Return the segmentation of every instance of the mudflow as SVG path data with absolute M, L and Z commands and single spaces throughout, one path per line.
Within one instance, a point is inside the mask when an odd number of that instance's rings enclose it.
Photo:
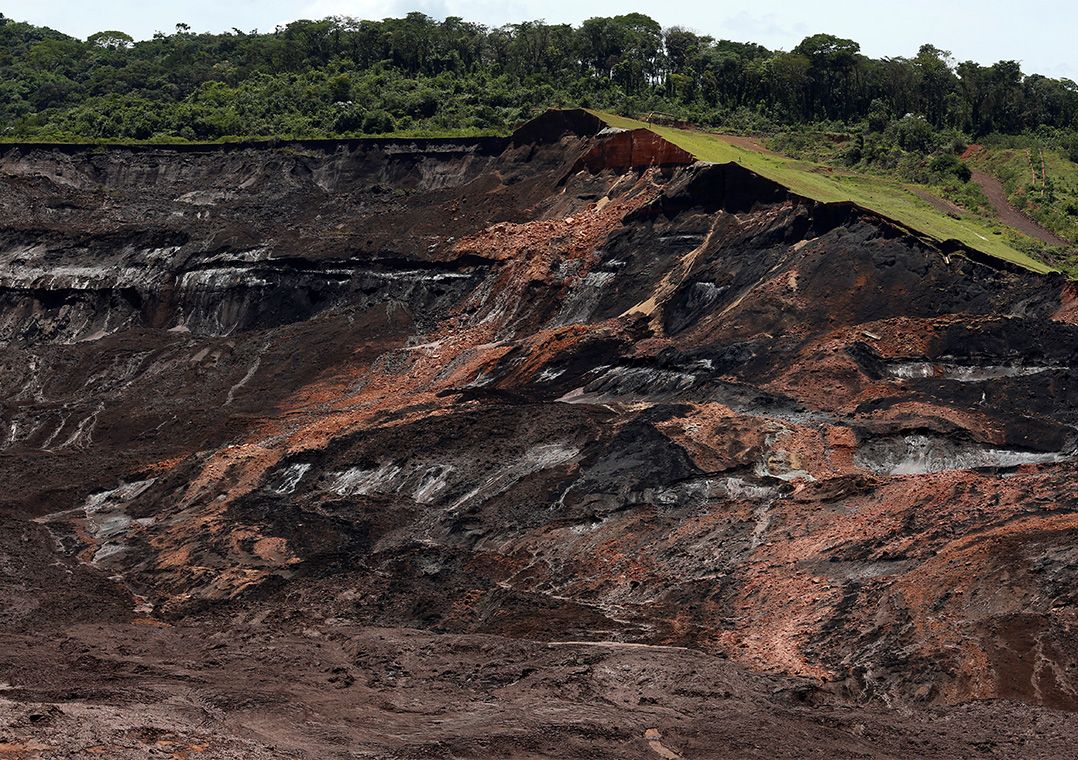
M 583 111 L 553 111 L 504 139 L 319 141 L 179 147 L 3 146 L 0 166 L 0 756 L 54 758 L 490 758 L 1072 757 L 1078 734 L 1078 454 L 1078 290 L 1062 278 L 1021 271 L 953 243 L 937 243 L 851 204 L 817 204 L 735 165 L 704 165 L 652 133 L 613 130 Z

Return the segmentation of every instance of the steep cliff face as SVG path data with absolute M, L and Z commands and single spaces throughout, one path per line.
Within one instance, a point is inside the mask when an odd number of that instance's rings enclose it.
M 220 638 L 229 679 L 270 640 L 295 652 L 330 647 L 314 659 L 250 665 L 268 678 L 296 678 L 325 666 L 331 682 L 368 701 L 407 694 L 425 704 L 410 731 L 430 719 L 447 675 L 419 674 L 414 648 L 455 662 L 453 679 L 497 652 L 505 669 L 484 689 L 448 697 L 531 711 L 523 724 L 544 733 L 564 719 L 534 712 L 544 693 L 511 695 L 502 688 L 547 671 L 560 694 L 586 662 L 587 680 L 608 667 L 575 643 L 571 664 L 535 642 L 599 642 L 656 659 L 645 687 L 589 685 L 568 699 L 594 711 L 560 748 L 461 722 L 454 736 L 486 734 L 488 753 L 673 756 L 716 741 L 714 722 L 733 721 L 730 756 L 758 756 L 735 735 L 765 713 L 783 722 L 778 732 L 834 721 L 838 704 L 862 704 L 858 732 L 793 746 L 960 755 L 980 741 L 1037 742 L 1050 755 L 1061 737 L 1022 733 L 1078 706 L 1075 292 L 1062 279 L 1024 273 L 988 262 L 973 252 L 941 249 L 895 224 L 849 205 L 821 206 L 734 165 L 704 165 L 650 134 L 612 130 L 585 112 L 551 112 L 510 138 L 472 141 L 356 141 L 210 148 L 10 147 L 0 150 L 0 507 L 9 611 L 2 623 L 18 702 L 109 701 L 92 668 L 24 664 L 50 655 L 41 631 L 73 641 L 71 652 L 159 669 L 161 683 L 176 683 L 175 653 L 201 651 L 193 631 Z M 328 752 L 333 742 L 316 732 L 270 730 L 285 712 L 221 705 L 219 740 L 209 751 Z M 435 754 L 482 755 L 481 744 L 448 744 L 439 750 L 402 730 L 357 727 L 342 718 L 348 699 L 325 701 L 316 688 L 294 696 L 350 746 L 388 755 L 422 746 Z M 915 748 L 921 717 L 900 718 L 879 706 L 1018 699 L 988 707 Z M 713 679 L 690 708 L 669 677 L 688 668 Z M 62 735 L 114 741 L 107 721 L 64 724 Z M 63 672 L 91 695 L 64 697 L 45 685 Z M 602 716 L 597 704 L 625 703 L 628 724 Z M 728 713 L 731 678 L 745 712 Z

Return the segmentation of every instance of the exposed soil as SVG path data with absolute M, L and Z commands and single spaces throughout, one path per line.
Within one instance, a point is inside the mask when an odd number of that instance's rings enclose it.
M 940 212 L 957 217 L 963 215 L 964 211 L 960 206 L 948 200 L 942 198 L 920 188 L 912 187 L 909 190 L 916 195 L 930 204 Z
M 1035 222 L 1010 204 L 1005 189 L 999 180 L 983 171 L 971 168 L 972 180 L 978 184 L 984 192 L 1001 221 L 1008 226 L 1012 227 L 1029 236 L 1051 245 L 1070 247 L 1071 243 Z
M 722 659 L 689 649 L 599 642 L 544 643 L 484 635 L 440 635 L 398 628 L 364 628 L 313 621 L 300 631 L 240 621 L 196 627 L 85 625 L 69 629 L 56 641 L 1 638 L 0 662 L 15 682 L 0 697 L 0 753 L 11 758 L 184 758 L 188 760 L 307 758 L 482 758 L 505 757 L 596 758 L 798 758 L 820 756 L 843 758 L 1067 757 L 1073 745 L 1072 716 L 1007 702 L 908 712 L 875 707 L 853 710 L 820 694 L 812 682 L 753 675 Z
M 851 204 L 816 204 L 738 166 L 703 165 L 651 136 L 609 129 L 583 112 L 551 112 L 505 140 L 355 141 L 175 148 L 3 147 L 0 159 L 0 757 L 504 757 L 1070 757 L 1078 702 L 1078 324 L 1074 284 L 931 241 Z
M 728 134 L 709 133 L 730 144 L 740 148 L 754 152 L 770 155 L 776 155 L 774 152 L 767 148 L 757 139 L 749 136 Z

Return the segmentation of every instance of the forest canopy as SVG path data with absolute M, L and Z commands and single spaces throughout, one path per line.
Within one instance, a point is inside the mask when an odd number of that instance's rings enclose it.
M 270 32 L 195 33 L 185 24 L 141 42 L 118 30 L 103 30 L 83 40 L 0 16 L 0 137 L 11 139 L 166 139 L 211 140 L 234 136 L 327 136 L 388 133 L 475 133 L 507 130 L 538 110 L 555 105 L 594 107 L 630 114 L 657 113 L 673 119 L 752 130 L 811 123 L 861 124 L 916 116 L 931 131 L 952 130 L 972 137 L 1046 130 L 1070 136 L 1078 121 L 1078 84 L 1023 72 L 1015 60 L 986 65 L 954 61 L 949 53 L 926 43 L 913 56 L 875 59 L 863 55 L 857 42 L 827 34 L 811 35 L 790 51 L 774 51 L 755 44 L 716 39 L 678 27 L 665 29 L 642 13 L 589 19 L 577 27 L 536 21 L 491 28 L 452 17 L 440 22 L 417 12 L 401 18 L 370 21 L 342 17 L 297 21 Z

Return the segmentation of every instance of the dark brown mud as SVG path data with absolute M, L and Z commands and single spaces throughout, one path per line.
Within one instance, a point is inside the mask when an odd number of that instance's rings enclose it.
M 552 112 L 505 140 L 324 142 L 200 149 L 7 147 L 0 151 L 0 572 L 4 581 L 0 655 L 0 752 L 31 757 L 796 757 L 1066 756 L 1075 738 L 1076 675 L 1078 334 L 1073 285 L 931 241 L 851 204 L 815 204 L 737 166 L 702 165 L 645 135 L 609 129 L 585 112 Z

